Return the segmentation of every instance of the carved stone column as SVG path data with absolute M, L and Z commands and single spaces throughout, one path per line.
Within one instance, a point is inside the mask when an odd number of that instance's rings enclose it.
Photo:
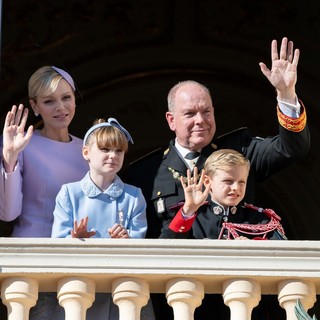
M 7 306 L 8 310 L 8 320 L 29 320 L 29 312 L 31 307 L 35 306 L 38 298 L 38 282 L 34 279 L 23 277 L 18 277 L 16 278 L 9 278 L 2 281 L 1 288 L 1 294 L 2 302 Z
M 141 308 L 146 305 L 149 299 L 149 284 L 144 280 L 136 278 L 124 277 L 114 280 L 112 284 L 112 291 L 113 301 L 119 308 L 119 320 L 140 320 Z
M 298 299 L 300 299 L 303 306 L 306 311 L 311 308 L 314 304 L 316 300 L 316 291 L 314 283 L 307 281 L 303 281 L 299 279 L 292 279 L 288 280 L 282 281 L 278 284 L 278 298 L 280 306 L 286 310 L 287 320 L 297 320 L 294 309 Z
M 60 304 L 65 310 L 65 320 L 86 320 L 86 313 L 87 309 L 91 306 L 95 298 L 95 282 L 89 279 L 82 277 L 66 277 L 58 281 L 57 290 L 57 296 Z
M 252 280 L 248 279 L 231 279 L 223 282 L 223 294 L 224 302 L 230 309 L 231 315 L 230 320 L 250 320 L 251 318 L 252 309 L 257 306 L 261 298 L 261 292 L 260 285 L 256 282 Z
M 168 303 L 173 309 L 174 315 L 174 320 L 194 320 L 194 312 L 197 307 L 201 305 L 202 300 L 204 297 L 204 285 L 199 281 L 194 279 L 176 278 L 178 279 L 173 279 L 167 282 L 166 287 L 166 295 Z

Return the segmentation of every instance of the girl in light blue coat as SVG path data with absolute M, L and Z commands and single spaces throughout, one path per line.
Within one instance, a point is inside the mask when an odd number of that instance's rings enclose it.
M 133 141 L 128 131 L 120 125 L 116 119 L 110 117 L 107 122 L 100 118 L 93 127 L 89 129 L 84 138 L 82 152 L 83 157 L 87 160 L 90 169 L 81 181 L 65 184 L 61 188 L 56 198 L 56 203 L 54 211 L 54 219 L 52 231 L 52 237 L 60 237 L 87 238 L 91 237 L 102 238 L 144 238 L 147 230 L 146 209 L 146 203 L 140 188 L 124 183 L 117 174 L 122 167 L 125 153 L 128 148 L 128 143 Z M 87 319 L 104 320 L 119 320 L 119 315 L 118 307 L 113 303 L 110 293 L 97 293 L 92 307 L 87 310 Z M 151 300 L 141 311 L 141 319 L 154 320 L 154 314 Z
M 86 134 L 83 143 L 82 155 L 88 162 L 90 170 L 81 181 L 64 184 L 56 197 L 56 205 L 54 211 L 54 221 L 52 231 L 52 237 L 61 237 L 86 238 L 90 237 L 103 238 L 144 238 L 147 230 L 146 205 L 141 189 L 124 183 L 117 174 L 122 167 L 125 153 L 128 148 L 128 141 L 133 143 L 132 138 L 127 130 L 121 126 L 116 119 L 110 118 L 107 122 L 101 118 Z

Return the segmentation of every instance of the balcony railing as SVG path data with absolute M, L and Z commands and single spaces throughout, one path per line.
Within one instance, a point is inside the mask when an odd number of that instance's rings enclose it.
M 30 308 L 36 304 L 38 292 L 57 292 L 60 304 L 64 307 L 67 320 L 85 320 L 86 312 L 94 300 L 95 292 L 111 292 L 115 303 L 119 306 L 120 320 L 139 319 L 141 307 L 147 303 L 150 293 L 165 293 L 169 305 L 173 308 L 175 320 L 192 320 L 195 308 L 200 305 L 205 293 L 221 293 L 225 303 L 230 309 L 230 320 L 250 320 L 253 307 L 258 305 L 262 294 L 273 294 L 278 296 L 280 306 L 286 310 L 287 320 L 297 320 L 293 309 L 299 298 L 307 311 L 316 302 L 316 294 L 320 292 L 320 241 L 256 241 L 244 240 L 240 241 L 206 240 L 112 239 L 78 239 L 0 238 L 0 276 L 2 301 L 8 307 L 8 320 L 28 320 Z

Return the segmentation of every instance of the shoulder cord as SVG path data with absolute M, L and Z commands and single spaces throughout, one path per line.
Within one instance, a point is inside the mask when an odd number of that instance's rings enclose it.
M 268 233 L 277 229 L 281 234 L 285 235 L 284 230 L 280 222 L 281 218 L 271 209 L 265 209 L 254 206 L 252 204 L 248 204 L 244 203 L 244 208 L 249 208 L 257 211 L 266 214 L 266 216 L 270 218 L 269 222 L 265 224 L 252 224 L 238 223 L 224 222 L 219 237 L 220 240 L 225 230 L 227 230 L 227 238 L 230 239 L 234 238 L 238 238 L 239 236 L 238 232 L 241 232 L 245 234 L 254 235 L 263 235 L 263 238 L 266 238 Z

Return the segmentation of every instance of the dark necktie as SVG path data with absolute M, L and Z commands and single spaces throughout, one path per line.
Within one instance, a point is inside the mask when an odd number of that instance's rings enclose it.
M 185 157 L 185 159 L 192 160 L 200 156 L 200 153 L 198 152 L 189 152 Z

